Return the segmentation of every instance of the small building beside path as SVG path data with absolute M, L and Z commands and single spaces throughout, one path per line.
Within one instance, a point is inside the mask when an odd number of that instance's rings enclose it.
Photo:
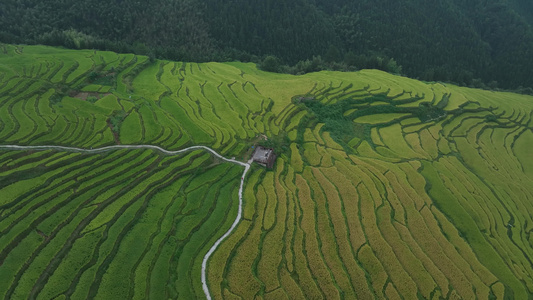
M 271 148 L 266 148 L 259 146 L 255 149 L 255 150 L 252 157 L 252 160 L 257 163 L 270 169 L 272 169 L 276 158 L 276 156 L 273 149 Z

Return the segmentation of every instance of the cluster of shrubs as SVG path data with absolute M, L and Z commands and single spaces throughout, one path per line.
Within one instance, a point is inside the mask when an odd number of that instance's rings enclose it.
M 258 63 L 258 67 L 265 71 L 298 75 L 325 70 L 338 71 L 353 71 L 361 69 L 376 69 L 395 74 L 402 74 L 402 68 L 393 58 L 377 55 L 356 55 L 352 52 L 348 52 L 341 60 L 340 55 L 327 55 L 323 58 L 320 56 L 314 56 L 310 59 L 302 60 L 293 65 L 283 64 L 280 59 L 272 55 L 268 55 Z

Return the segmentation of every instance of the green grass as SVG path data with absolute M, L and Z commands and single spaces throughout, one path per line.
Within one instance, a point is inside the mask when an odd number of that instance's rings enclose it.
M 142 118 L 142 127 L 144 128 L 145 136 L 145 140 L 152 141 L 156 139 L 160 136 L 162 128 L 158 124 L 157 120 L 155 118 L 153 110 L 149 106 L 144 106 L 139 109 L 139 114 Z
M 133 80 L 132 84 L 134 88 L 134 93 L 144 98 L 149 99 L 155 101 L 159 100 L 160 96 L 168 90 L 160 83 L 156 80 L 156 76 L 159 71 L 160 66 L 159 62 L 151 64 L 145 69 Z
M 212 139 L 205 131 L 192 121 L 183 108 L 179 106 L 179 104 L 168 98 L 163 98 L 161 106 L 169 113 L 173 116 L 173 117 L 183 129 L 196 143 L 201 144 L 208 143 L 212 141 Z
M 17 214 L 23 220 L 38 222 L 37 231 L 24 229 L 23 222 L 11 229 L 8 235 L 3 235 L 3 240 L 27 232 L 20 245 L 28 248 L 29 254 L 22 250 L 6 252 L 5 262 L 0 268 L 9 267 L 16 273 L 19 268 L 11 267 L 15 262 L 22 262 L 17 255 L 31 257 L 25 270 L 16 276 L 17 282 L 7 279 L 2 282 L 7 285 L 4 290 L 14 297 L 25 295 L 36 284 L 40 297 L 48 297 L 69 289 L 71 278 L 92 261 L 93 254 L 100 253 L 96 266 L 110 276 L 125 280 L 124 285 L 118 286 L 115 280 L 113 286 L 104 273 L 95 272 L 101 283 L 93 287 L 93 293 L 110 296 L 123 292 L 128 293 L 128 282 L 136 271 L 131 267 L 145 248 L 137 247 L 142 236 L 146 241 L 150 240 L 151 232 L 162 235 L 175 234 L 173 222 L 165 222 L 165 227 L 146 227 L 155 225 L 159 219 L 162 207 L 170 208 L 171 200 L 180 189 L 188 195 L 185 188 L 193 182 L 199 188 L 207 187 L 209 200 L 201 200 L 202 205 L 217 205 L 215 211 L 200 205 L 194 212 L 203 229 L 190 228 L 185 236 L 195 237 L 188 245 L 208 249 L 205 239 L 212 239 L 223 233 L 234 220 L 236 209 L 235 203 L 237 180 L 241 171 L 239 167 L 226 164 L 208 169 L 209 155 L 198 152 L 186 154 L 179 158 L 166 159 L 150 151 L 141 150 L 133 151 L 124 150 L 102 155 L 85 155 L 93 161 L 86 165 L 93 173 L 80 168 L 77 175 L 65 172 L 63 181 L 51 189 L 40 198 L 26 192 L 38 187 L 35 192 L 46 188 L 43 180 L 19 181 L 2 189 L 2 193 L 10 197 L 4 198 L 7 204 L 19 196 L 18 203 L 25 205 L 41 205 L 30 214 L 23 215 Z M 178 268 L 179 275 L 172 275 L 180 278 L 199 275 L 199 263 L 193 268 Z M 188 250 L 184 247 L 183 260 L 187 261 L 198 256 L 200 263 L 206 251 Z M 178 206 L 165 213 L 179 219 L 184 217 L 182 207 Z M 43 239 L 40 234 L 53 237 L 41 248 L 34 238 Z M 18 165 L 35 158 L 37 153 L 12 162 Z M 4 216 L 0 220 L 0 225 L 14 224 Z M 141 164 L 136 161 L 150 153 L 150 159 Z M 150 165 L 157 166 L 146 175 L 144 171 Z M 45 172 L 43 176 L 53 176 L 53 167 L 48 167 L 51 172 Z M 43 276 L 48 279 L 46 285 L 39 284 Z M 219 196 L 226 199 L 227 203 L 215 201 Z M 186 180 L 177 181 L 182 185 L 172 184 L 184 175 Z M 59 255 L 59 260 L 49 261 L 53 255 Z M 112 264 L 102 258 L 113 256 Z M 51 273 L 43 273 L 46 268 L 56 270 Z M 102 221 L 96 220 L 104 214 L 108 216 Z M 77 182 L 69 180 L 69 176 L 76 176 Z M 105 231 L 109 231 L 105 240 L 101 234 Z M 158 196 L 162 191 L 166 191 L 166 197 Z M 168 163 L 154 165 L 157 160 Z M 25 184 L 25 189 L 16 188 L 21 184 Z M 219 228 L 218 232 L 211 232 L 213 227 Z M 115 246 L 104 241 L 116 241 Z M 197 286 L 193 295 L 198 292 L 202 289 Z M 80 290 L 85 281 L 79 280 Z M 159 251 L 152 252 L 155 257 L 159 256 Z M 72 189 L 76 190 L 75 195 L 70 195 Z M 5 270 L 2 274 L 14 274 Z M 190 201 L 196 200 L 191 193 Z M 89 204 L 100 203 L 101 207 Z M 71 294 L 78 289 L 74 286 Z M 216 178 L 225 178 L 222 182 Z M 139 250 L 132 252 L 132 247 Z M 87 225 L 87 230 L 81 231 Z M 12 251 L 19 249 L 15 246 Z M 170 190 L 164 189 L 171 186 Z
M 89 58 L 82 58 L 78 56 L 77 58 L 76 56 L 76 61 L 78 64 L 77 68 L 71 73 L 70 73 L 66 79 L 66 83 L 71 83 L 88 73 L 93 67 L 93 61 Z
M 24 108 L 27 103 L 20 101 L 13 105 L 12 110 L 14 119 L 17 120 L 18 125 L 16 133 L 12 135 L 6 140 L 10 142 L 16 141 L 22 139 L 31 135 L 33 130 L 36 129 L 34 121 L 30 119 L 26 113 Z
M 484 265 L 503 281 L 504 285 L 507 285 L 506 292 L 509 297 L 526 298 L 527 291 L 505 266 L 505 263 L 494 249 L 490 245 L 482 235 L 471 215 L 467 213 L 443 185 L 436 168 L 426 163 L 422 174 L 432 185 L 429 194 L 443 213 L 452 218 L 452 222 L 473 249 L 477 256 Z
M 528 159 L 532 149 L 533 145 L 533 132 L 529 131 L 525 131 L 521 136 L 519 136 L 515 143 L 515 147 L 513 148 L 514 152 L 519 160 L 524 171 L 524 173 L 528 175 L 531 180 L 533 180 L 533 161 L 530 159 Z
M 131 111 L 124 120 L 121 125 L 120 130 L 120 138 L 123 143 L 128 144 L 134 144 L 139 142 L 143 139 L 144 135 L 143 128 L 140 120 L 139 115 L 136 111 Z

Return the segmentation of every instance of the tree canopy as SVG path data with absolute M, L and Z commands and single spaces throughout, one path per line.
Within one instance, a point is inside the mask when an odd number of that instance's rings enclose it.
M 449 81 L 468 86 L 482 85 L 505 88 L 533 87 L 533 63 L 531 50 L 533 46 L 533 14 L 531 1 L 519 0 L 446 0 L 442 1 L 346 0 L 239 0 L 227 1 L 205 0 L 148 0 L 144 1 L 114 0 L 104 2 L 96 0 L 77 1 L 73 0 L 2 0 L 0 4 L 0 41 L 7 43 L 47 44 L 72 48 L 92 48 L 149 55 L 153 57 L 193 61 L 221 61 L 234 60 L 262 62 L 266 57 L 280 71 L 303 72 L 317 69 L 308 66 L 317 61 L 334 69 L 377 68 L 429 81 Z M 283 64 L 293 68 L 282 68 Z

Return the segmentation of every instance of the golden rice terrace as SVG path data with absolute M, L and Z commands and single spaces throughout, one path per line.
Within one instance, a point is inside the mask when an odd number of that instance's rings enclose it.
M 261 145 L 278 155 L 271 170 L 254 164 L 244 179 L 242 218 L 207 261 L 206 284 L 213 299 L 440 299 L 529 299 L 533 292 L 533 97 L 465 88 L 439 83 L 426 83 L 373 70 L 349 73 L 323 72 L 297 76 L 261 72 L 251 63 L 191 63 L 164 61 L 150 62 L 147 57 L 96 51 L 72 51 L 48 47 L 3 45 L 0 54 L 0 144 L 26 146 L 51 145 L 95 150 L 112 145 L 155 145 L 167 150 L 178 150 L 197 145 L 207 146 L 226 157 L 247 162 L 254 146 Z M 239 216 L 238 193 L 243 169 L 200 149 L 174 156 L 149 148 L 86 152 L 63 148 L 15 150 L 0 146 L 0 296 L 7 299 L 33 298 L 38 299 L 188 299 L 205 297 L 201 279 L 203 257 Z

